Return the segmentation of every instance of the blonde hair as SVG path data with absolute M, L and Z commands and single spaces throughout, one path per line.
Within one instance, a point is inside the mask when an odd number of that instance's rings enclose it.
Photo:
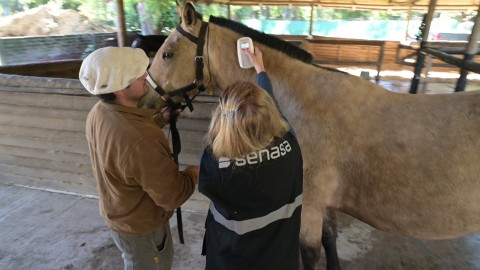
M 272 97 L 264 90 L 260 88 L 257 84 L 249 82 L 236 82 L 223 91 L 220 95 L 219 104 L 213 113 L 212 118 L 207 135 L 207 144 L 211 146 L 213 153 L 216 157 L 224 157 L 232 159 L 241 157 L 257 150 L 263 149 L 269 145 L 275 137 L 282 137 L 289 129 L 287 122 L 282 117 Z

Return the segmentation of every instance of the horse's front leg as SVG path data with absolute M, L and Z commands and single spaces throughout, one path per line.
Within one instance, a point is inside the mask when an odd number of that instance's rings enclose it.
M 322 244 L 325 250 L 325 254 L 327 263 L 327 270 L 340 270 L 340 266 L 338 257 L 336 244 L 337 234 L 337 223 L 335 210 L 327 209 L 326 210 L 324 217 L 322 232 Z
M 321 247 L 323 246 L 325 250 L 327 270 L 340 270 L 340 266 L 338 257 L 336 244 L 337 234 L 337 230 L 336 213 L 332 210 L 324 209 L 325 213 L 319 210 L 315 211 L 308 205 L 304 205 L 302 212 L 302 225 L 300 235 L 300 249 L 302 262 L 304 270 L 314 270 L 320 268 Z
M 300 237 L 300 247 L 303 266 L 305 270 L 311 270 L 320 269 L 320 259 L 322 242 L 326 252 L 327 264 L 327 270 L 339 270 L 340 268 L 336 248 L 336 214 L 333 210 L 329 210 L 329 206 L 333 205 L 336 187 L 338 186 L 337 175 L 336 171 L 333 167 L 317 162 L 313 165 L 309 166 L 308 161 L 313 159 L 308 159 L 306 154 L 304 165 L 304 179 L 303 202 Z M 315 170 L 317 167 L 325 168 L 323 171 Z
M 300 235 L 300 246 L 301 258 L 304 270 L 312 270 L 319 269 L 320 265 L 320 260 L 322 240 L 322 230 L 323 216 L 322 209 L 318 209 L 316 204 L 306 204 L 304 199 L 304 204 L 302 210 L 301 226 Z

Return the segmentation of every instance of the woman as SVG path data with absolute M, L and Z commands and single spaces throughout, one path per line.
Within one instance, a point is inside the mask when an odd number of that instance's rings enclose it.
M 276 269 L 286 269 L 290 270 L 299 268 L 299 238 L 303 177 L 301 152 L 293 131 L 286 120 L 279 111 L 273 95 L 272 86 L 265 70 L 261 51 L 257 47 L 254 54 L 245 50 L 257 72 L 257 85 L 249 82 L 236 82 L 221 93 L 219 105 L 214 112 L 207 136 L 207 146 L 202 157 L 200 170 L 199 191 L 211 199 L 210 209 L 207 216 L 203 255 L 206 255 L 206 269 Z

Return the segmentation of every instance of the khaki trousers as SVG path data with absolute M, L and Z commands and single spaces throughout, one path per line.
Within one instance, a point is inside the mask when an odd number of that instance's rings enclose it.
M 168 222 L 165 227 L 141 236 L 127 236 L 111 231 L 113 239 L 117 247 L 122 253 L 122 257 L 124 261 L 124 270 L 167 270 L 171 269 L 174 254 L 172 238 Z

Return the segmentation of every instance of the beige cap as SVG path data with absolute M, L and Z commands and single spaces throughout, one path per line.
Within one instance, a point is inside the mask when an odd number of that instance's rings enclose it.
M 87 91 L 94 95 L 105 94 L 122 90 L 128 86 L 138 78 L 145 74 L 149 64 L 149 59 L 143 50 L 138 48 L 122 47 L 105 47 L 96 50 L 86 57 L 83 61 L 80 69 L 79 76 L 80 81 Z

